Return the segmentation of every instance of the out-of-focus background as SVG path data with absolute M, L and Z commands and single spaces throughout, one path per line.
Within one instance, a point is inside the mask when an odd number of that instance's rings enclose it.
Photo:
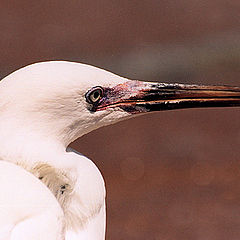
M 97 130 L 83 137 L 72 144 L 74 148 L 91 158 L 100 169 L 105 178 L 107 190 L 107 239 L 156 240 L 240 240 L 240 109 L 234 109 L 197 109 L 163 112 L 146 115 Z M 58 0 L 41 1 L 23 0 L 0 0 L 0 78 L 21 67 L 36 62 L 48 60 L 68 60 L 92 64 L 132 79 L 156 80 L 164 82 L 172 82 L 240 85 L 240 0 L 161 0 L 72 0 L 68 1 Z

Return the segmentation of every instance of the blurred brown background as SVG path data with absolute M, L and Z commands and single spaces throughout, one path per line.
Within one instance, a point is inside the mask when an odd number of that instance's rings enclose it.
M 240 134 L 239 125 L 240 109 L 234 109 L 211 109 L 183 110 L 146 115 L 97 130 L 83 137 L 72 144 L 74 148 L 91 158 L 101 170 L 106 181 L 108 215 L 107 239 L 156 240 L 240 240 Z M 14 70 L 31 63 L 46 60 L 69 60 L 92 64 L 133 79 L 156 80 L 166 82 L 183 82 L 209 84 L 227 84 L 240 86 L 240 0 L 234 0 L 140 0 L 71 0 L 67 1 L 59 0 L 38 1 L 26 0 L 0 0 L 0 76 L 4 77 Z

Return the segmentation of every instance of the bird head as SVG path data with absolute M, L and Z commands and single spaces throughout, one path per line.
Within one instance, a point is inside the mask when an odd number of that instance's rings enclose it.
M 84 64 L 61 61 L 53 61 L 34 64 L 23 68 L 9 75 L 0 82 L 0 117 L 5 124 L 0 125 L 0 129 L 5 130 L 11 127 L 13 128 L 22 129 L 21 136 L 37 134 L 50 138 L 57 139 L 66 146 L 77 138 L 93 130 L 102 126 L 111 124 L 124 119 L 148 112 L 166 110 L 185 108 L 204 107 L 217 107 L 240 106 L 240 87 L 174 84 L 138 81 L 125 78 L 95 67 Z

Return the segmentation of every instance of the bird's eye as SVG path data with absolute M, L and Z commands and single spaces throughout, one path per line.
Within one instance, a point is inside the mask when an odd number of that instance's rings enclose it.
M 103 91 L 102 87 L 98 87 L 100 86 L 96 87 L 95 87 L 91 89 L 86 93 L 85 98 L 86 96 L 86 101 L 91 104 L 93 104 L 99 101 L 103 96 Z

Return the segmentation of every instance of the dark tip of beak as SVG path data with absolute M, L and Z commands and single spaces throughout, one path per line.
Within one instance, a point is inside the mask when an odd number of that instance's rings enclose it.
M 127 111 L 135 112 L 133 110 L 135 107 L 136 112 L 143 112 L 168 110 L 188 108 L 216 107 L 227 107 L 240 106 L 240 87 L 220 86 L 211 86 L 197 85 L 175 84 L 167 84 L 161 83 L 157 84 L 149 83 L 145 83 L 145 85 L 133 99 L 135 99 L 134 103 L 131 103 L 131 108 L 127 107 Z

